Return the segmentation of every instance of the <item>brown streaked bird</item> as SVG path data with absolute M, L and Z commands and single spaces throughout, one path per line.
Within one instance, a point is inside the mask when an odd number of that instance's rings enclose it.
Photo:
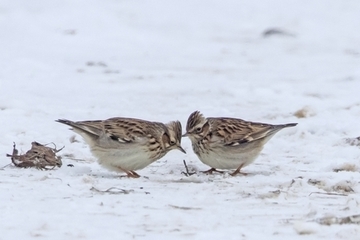
M 181 147 L 181 123 L 178 121 L 173 121 L 166 124 L 131 118 L 111 118 L 106 120 L 84 121 L 73 121 L 62 119 L 56 121 L 71 126 L 73 131 L 81 135 L 89 146 L 92 153 L 98 160 L 99 164 L 108 169 L 113 171 L 126 173 L 128 177 L 136 178 L 141 177 L 135 171 L 144 168 L 150 164 L 166 155 L 170 150 L 177 149 L 185 153 L 187 152 Z
M 244 167 L 252 163 L 260 153 L 266 143 L 279 131 L 284 128 L 296 126 L 298 123 L 293 123 L 277 125 L 245 121 L 241 119 L 220 117 L 216 118 L 206 118 L 198 111 L 194 111 L 189 117 L 187 123 L 185 136 L 189 137 L 192 143 L 192 147 L 195 153 L 203 163 L 212 167 L 204 173 L 211 173 L 214 171 L 221 172 L 216 169 L 237 169 L 231 175 L 235 175 L 239 173 L 247 175 L 239 171 Z

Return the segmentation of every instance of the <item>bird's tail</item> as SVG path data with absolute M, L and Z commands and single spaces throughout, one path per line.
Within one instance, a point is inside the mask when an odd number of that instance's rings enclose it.
M 100 135 L 102 131 L 101 124 L 100 126 L 101 121 L 84 121 L 76 122 L 64 119 L 59 119 L 55 121 L 72 127 L 75 132 L 89 134 L 87 135 L 92 135 L 95 137 Z
M 297 125 L 299 123 L 287 123 L 289 124 L 276 125 L 279 126 L 281 128 L 293 127 Z
M 287 124 L 273 125 L 269 132 L 269 135 L 273 135 L 282 129 L 290 127 L 293 127 L 297 125 L 297 123 L 289 123 Z

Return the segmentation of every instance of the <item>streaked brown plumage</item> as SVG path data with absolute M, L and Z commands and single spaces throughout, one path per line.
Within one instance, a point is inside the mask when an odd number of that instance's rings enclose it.
M 166 155 L 170 150 L 177 149 L 185 153 L 181 145 L 181 125 L 179 121 L 175 121 L 165 124 L 158 122 L 152 122 L 144 120 L 131 118 L 111 118 L 106 120 L 84 121 L 73 122 L 73 121 L 62 119 L 56 121 L 71 126 L 73 131 L 81 135 L 89 146 L 92 153 L 97 158 L 100 165 L 110 170 L 126 173 L 128 177 L 140 177 L 135 171 L 143 168 Z
M 192 143 L 193 150 L 203 163 L 212 168 L 206 172 L 210 173 L 219 169 L 236 169 L 231 175 L 236 175 L 244 167 L 252 163 L 260 153 L 266 143 L 279 131 L 284 128 L 296 126 L 296 123 L 277 125 L 245 121 L 245 120 L 233 118 L 206 118 L 198 111 L 194 111 L 189 117 L 187 123 L 185 136 L 189 137 Z

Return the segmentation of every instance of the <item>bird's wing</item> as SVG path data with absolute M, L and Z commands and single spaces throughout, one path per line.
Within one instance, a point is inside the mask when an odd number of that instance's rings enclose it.
M 283 128 L 288 127 L 295 126 L 296 124 L 275 125 L 253 122 L 246 121 L 241 119 L 225 118 L 218 119 L 214 118 L 209 118 L 211 129 L 213 135 L 223 139 L 224 144 L 228 146 L 236 146 L 242 144 L 247 143 L 261 139 L 275 134 L 275 133 Z
M 152 138 L 161 134 L 156 134 L 157 130 L 159 132 L 164 131 L 165 127 L 166 128 L 164 124 L 137 119 L 127 118 L 111 118 L 103 121 L 103 126 L 104 132 L 110 139 L 118 141 L 122 143 L 130 143 L 140 141 L 145 138 Z

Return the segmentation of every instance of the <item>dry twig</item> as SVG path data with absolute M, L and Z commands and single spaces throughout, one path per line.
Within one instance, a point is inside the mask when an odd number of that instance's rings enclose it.
M 186 172 L 181 172 L 181 174 L 183 174 L 188 177 L 196 173 L 195 171 L 193 172 L 189 172 L 189 170 L 185 160 L 183 160 L 184 166 L 185 166 Z
M 92 188 L 89 190 L 94 191 L 100 193 L 118 194 L 130 194 L 128 193 L 135 191 L 133 190 L 127 190 L 115 187 L 111 187 L 106 190 L 100 190 L 94 187 L 90 187 Z
M 342 217 L 325 217 L 315 220 L 320 224 L 324 225 L 341 224 L 360 224 L 360 215 L 350 215 L 352 216 Z
M 201 208 L 191 207 L 185 207 L 181 206 L 171 205 L 169 203 L 168 207 L 169 206 L 176 209 L 185 210 L 201 210 Z
M 25 168 L 34 167 L 38 169 L 45 170 L 49 170 L 54 169 L 56 166 L 61 168 L 62 164 L 61 157 L 55 155 L 64 148 L 63 146 L 61 149 L 56 149 L 56 145 L 54 144 L 55 148 L 51 148 L 41 144 L 37 142 L 32 142 L 32 148 L 23 155 L 19 155 L 14 142 L 13 147 L 13 154 L 6 154 L 7 157 L 11 157 L 12 162 L 16 167 Z
M 321 194 L 325 195 L 340 196 L 349 196 L 346 194 L 332 193 L 317 192 L 312 192 L 308 195 L 311 196 L 313 194 Z

